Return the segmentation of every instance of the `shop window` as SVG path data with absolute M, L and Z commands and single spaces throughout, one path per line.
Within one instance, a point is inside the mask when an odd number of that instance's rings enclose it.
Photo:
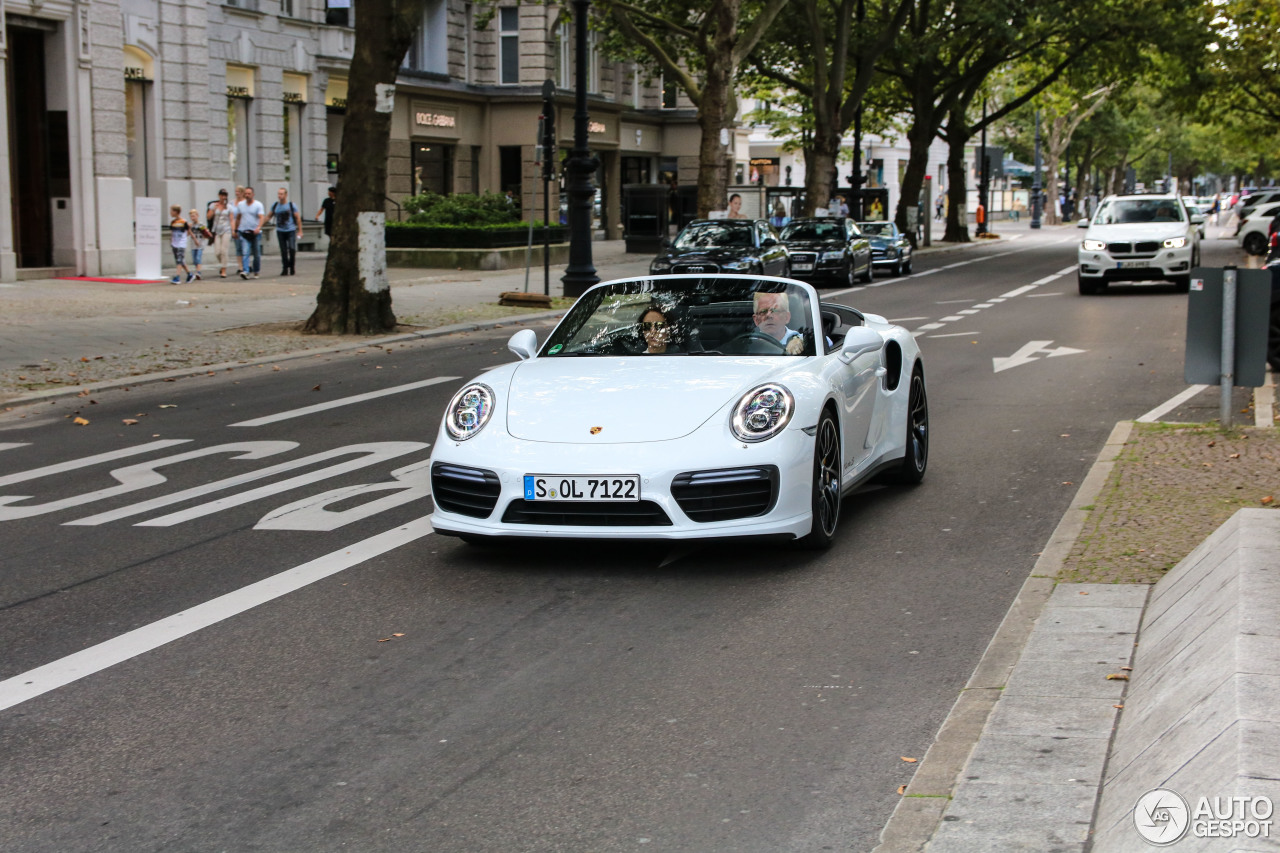
M 413 194 L 417 195 L 427 191 L 442 195 L 447 195 L 453 193 L 454 146 L 440 143 L 416 143 L 413 148 L 412 166 L 413 174 Z
M 518 7 L 504 7 L 499 9 L 500 63 L 500 84 L 518 84 L 520 80 L 519 13 Z
M 636 184 L 646 184 L 650 182 L 651 176 L 651 158 L 638 156 L 622 156 L 621 161 L 622 181 L 623 185 Z
M 251 153 L 250 99 L 236 97 L 227 99 L 228 163 L 233 182 L 237 185 L 249 186 L 252 180 Z
M 500 184 L 499 191 L 509 195 L 515 205 L 519 206 L 522 193 L 523 158 L 521 146 L 500 146 L 499 151 L 499 170 Z

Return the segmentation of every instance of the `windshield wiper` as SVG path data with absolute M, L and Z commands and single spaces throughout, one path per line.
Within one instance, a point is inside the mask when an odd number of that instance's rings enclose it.
M 716 356 L 723 355 L 722 351 L 710 350 L 701 350 L 697 351 L 691 351 L 686 354 L 693 356 Z

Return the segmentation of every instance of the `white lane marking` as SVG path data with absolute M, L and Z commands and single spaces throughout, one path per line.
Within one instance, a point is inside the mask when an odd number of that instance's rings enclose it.
M 909 278 L 915 278 L 920 277 L 938 272 L 940 268 L 931 269 L 915 273 L 907 277 Z
M 1048 348 L 1052 341 L 1032 341 L 1017 350 L 1011 357 L 993 357 L 993 372 L 999 372 L 1039 360 L 1039 356 L 1054 357 L 1075 354 L 1080 354 L 1087 351 L 1068 347 Z
M 944 269 L 951 269 L 961 267 L 974 262 L 973 260 L 969 260 L 950 264 L 941 268 Z
M 971 315 L 980 313 L 980 309 L 972 308 L 970 309 L 960 309 L 957 313 L 961 315 Z
M 1255 428 L 1274 427 L 1275 386 L 1274 375 L 1268 365 L 1265 375 L 1264 384 L 1255 389 L 1254 396 Z
M 1136 422 L 1147 423 L 1153 423 L 1166 414 L 1189 400 L 1210 386 L 1202 384 L 1196 384 L 1189 387 L 1165 402 L 1137 418 Z
M 1002 294 L 999 298 L 1002 299 L 1013 298 L 1034 289 L 1039 285 L 1034 284 L 1023 286 Z M 990 301 L 995 301 L 994 299 Z
M 916 331 L 926 331 L 943 327 L 945 325 L 942 323 L 931 323 L 920 326 Z
M 988 300 L 989 303 L 997 304 L 1006 301 L 1005 297 L 995 297 Z
M 982 303 L 972 306 L 976 309 L 984 309 L 988 308 L 993 307 L 993 303 L 989 302 L 985 303 Z
M 322 531 L 331 531 L 345 525 L 416 500 L 430 496 L 430 458 L 389 472 L 392 481 L 343 487 L 315 496 L 311 496 L 269 512 L 256 524 L 254 529 Z M 392 492 L 390 494 L 345 510 L 329 511 L 328 506 L 359 496 L 378 492 Z
M 1027 297 L 1030 298 L 1037 298 L 1051 296 L 1059 296 L 1064 294 L 1061 292 L 1052 292 L 1050 293 L 1028 294 Z
M 306 416 L 314 413 L 391 395 L 410 391 L 434 385 L 457 380 L 462 377 L 450 376 L 443 376 L 348 397 L 232 424 L 231 427 L 251 427 L 265 425 L 289 419 Z
M 925 316 L 917 316 L 915 317 L 893 318 L 887 322 L 898 324 L 920 320 L 929 319 Z
M 1033 286 L 1038 286 L 1050 283 L 1057 280 L 1060 276 L 1060 274 L 1051 274 L 1053 275 L 1046 276 L 1032 283 Z
M 425 516 L 402 526 L 347 546 L 278 574 L 57 660 L 0 682 L 0 710 L 9 708 L 145 653 L 388 552 L 432 533 L 430 516 Z
M 156 469 L 196 459 L 219 454 L 236 454 L 229 458 L 236 460 L 256 460 L 295 449 L 299 445 L 292 441 L 249 441 L 224 444 L 193 450 L 155 460 L 114 469 L 109 475 L 117 481 L 116 485 L 40 504 L 12 506 L 14 502 L 26 500 L 31 496 L 0 495 L 0 520 L 12 520 L 33 517 L 110 498 L 163 484 L 169 479 Z
M 0 443 L 0 451 L 2 451 L 19 448 L 20 447 L 29 446 L 30 443 Z
M 941 334 L 929 335 L 930 338 L 945 338 L 961 336 L 965 337 L 970 336 L 980 335 L 982 332 L 965 332 Z
M 943 305 L 948 304 L 952 304 L 971 303 L 977 301 L 972 299 L 960 299 L 956 300 L 952 300 L 938 301 L 934 304 Z
M 96 464 L 137 455 L 192 441 L 185 439 L 171 439 L 150 442 L 137 446 L 99 454 L 0 477 L 0 486 L 21 482 L 90 466 Z
M 153 519 L 139 522 L 134 526 L 161 527 L 171 526 L 298 488 L 420 450 L 428 448 L 429 444 L 418 442 L 382 442 L 365 445 L 364 456 L 278 482 L 268 484 L 249 491 L 241 492 Z
M 377 443 L 350 445 L 315 454 L 198 486 L 87 517 L 65 522 L 66 526 L 93 526 L 133 516 L 194 498 L 203 497 L 214 492 L 237 486 L 338 457 L 354 454 L 374 455 L 375 461 L 401 454 L 383 455 L 397 447 L 405 447 L 404 452 L 429 446 L 418 442 L 383 442 Z M 318 474 L 328 472 L 327 476 L 334 476 L 347 470 L 344 463 L 314 472 Z
M 956 315 L 951 315 L 940 318 L 939 322 L 952 322 L 964 319 L 962 316 Z
M 1063 276 L 1077 271 L 1078 267 L 1077 265 L 1073 265 L 1062 269 L 1056 275 Z

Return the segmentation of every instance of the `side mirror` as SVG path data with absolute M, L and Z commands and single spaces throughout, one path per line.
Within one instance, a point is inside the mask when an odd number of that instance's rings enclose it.
M 866 354 L 880 351 L 884 345 L 884 340 L 880 334 L 874 330 L 865 326 L 858 326 L 850 329 L 845 336 L 839 356 L 842 361 L 849 363 L 861 356 Z
M 508 341 L 508 349 L 515 354 L 522 360 L 532 359 L 536 354 L 538 346 L 536 333 L 531 329 L 522 329 L 514 334 Z
M 661 237 L 660 245 L 663 250 L 669 250 L 672 246 L 672 242 L 669 237 Z
M 770 248 L 774 246 L 778 245 L 778 241 L 772 237 L 768 237 L 763 240 L 761 245 L 765 248 Z
M 1195 225 L 1203 225 L 1206 221 L 1206 217 L 1202 214 L 1197 213 L 1191 215 L 1190 218 L 1191 223 Z
M 1078 221 L 1077 226 L 1079 228 L 1087 228 L 1089 225 L 1089 221 L 1087 218 L 1083 218 Z

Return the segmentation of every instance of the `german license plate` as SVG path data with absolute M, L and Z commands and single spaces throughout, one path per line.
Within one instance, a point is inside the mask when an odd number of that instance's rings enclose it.
M 1151 262 L 1147 260 L 1140 260 L 1136 261 L 1122 261 L 1117 265 L 1122 269 L 1145 268 L 1151 267 Z
M 531 501 L 593 501 L 634 502 L 640 500 L 640 477 L 636 475 L 582 476 L 536 474 L 524 476 L 524 499 Z
M 791 263 L 791 269 L 795 271 L 810 271 L 814 269 L 814 264 L 810 263 Z

